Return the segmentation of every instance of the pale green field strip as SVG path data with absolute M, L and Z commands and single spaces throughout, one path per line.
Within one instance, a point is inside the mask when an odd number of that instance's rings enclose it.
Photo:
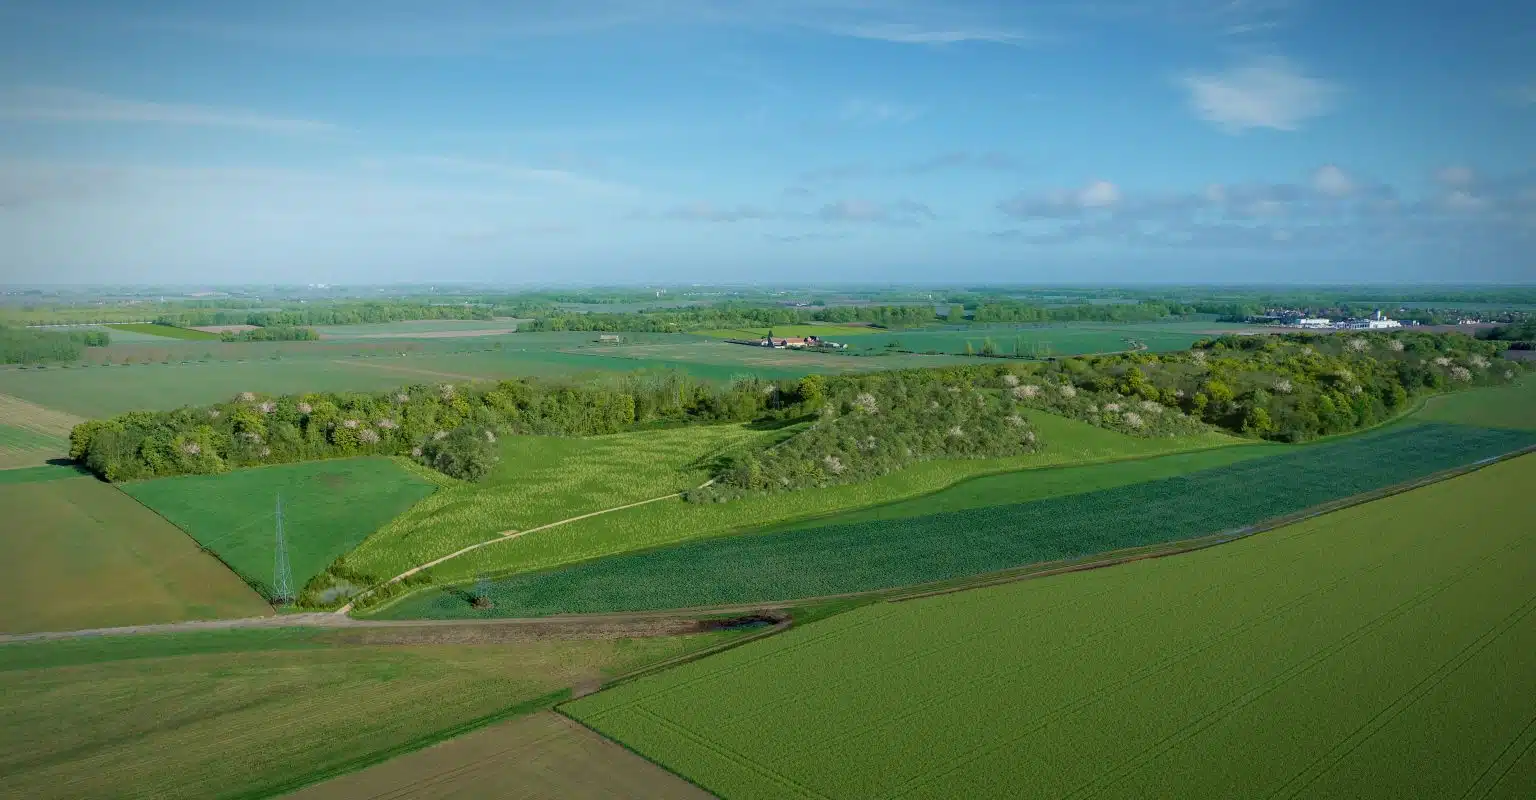
M 576 686 L 719 643 L 721 634 L 627 640 L 527 640 L 496 644 L 365 644 L 346 631 L 311 632 L 290 629 L 124 637 L 0 645 L 0 796 L 20 798 L 266 798 L 361 768 L 512 716 L 546 708 Z
M 64 438 L 41 433 L 28 429 L 0 423 L 0 470 L 16 467 L 39 465 L 51 459 L 66 456 L 68 451 L 68 443 Z
M 1527 429 L 1536 429 L 1536 376 L 1528 376 L 1515 386 L 1483 389 L 1437 396 L 1428 399 L 1424 408 L 1414 416 L 1419 419 L 1446 421 L 1490 427 L 1505 427 Z
M 276 531 L 276 502 L 282 497 L 285 540 L 296 590 L 379 528 L 433 492 L 436 487 L 385 457 L 365 457 L 248 468 L 220 475 L 191 475 L 122 484 L 122 490 L 188 533 L 266 597 L 272 597 Z
M 0 508 L 5 508 L 4 534 L 0 534 L 0 633 L 19 633 L 264 615 L 272 612 L 260 597 L 177 528 L 114 488 L 90 476 L 24 483 L 0 483 Z
M 561 710 L 723 797 L 1349 797 L 1530 797 L 1536 762 L 1532 720 L 1536 718 L 1536 529 L 1509 522 L 1536 516 L 1536 495 L 1510 489 L 1536 482 L 1536 457 L 1526 456 L 1428 487 L 1196 553 L 920 600 L 866 607 L 568 703 Z
M 406 570 L 493 537 L 544 525 L 580 515 L 654 498 L 697 486 L 709 478 L 708 464 L 712 458 L 735 448 L 765 445 L 783 434 L 772 431 L 757 431 L 740 424 L 635 432 L 584 438 L 521 436 L 500 439 L 501 462 L 484 482 L 446 487 L 387 524 L 348 555 L 349 566 L 384 581 Z
M 444 580 L 472 578 L 482 572 L 501 573 L 537 570 L 613 554 L 733 533 L 927 495 L 974 476 L 1105 459 L 1117 459 L 1239 444 L 1242 440 L 1219 434 L 1176 439 L 1136 438 L 1041 412 L 1027 412 L 1030 422 L 1046 445 L 1042 452 L 1010 458 L 926 462 L 873 481 L 802 492 L 750 497 L 722 504 L 692 504 L 679 499 L 663 501 L 494 544 L 434 568 L 433 574 Z M 355 566 L 372 572 L 395 574 L 473 543 L 471 535 L 453 539 L 439 535 L 428 549 L 406 540 L 404 548 L 382 536 L 368 540 L 355 556 Z M 483 492 L 469 492 L 464 506 L 505 502 Z M 518 490 L 522 495 L 539 493 L 536 482 L 497 491 Z M 658 433 L 633 434 L 639 448 Z M 630 469 L 627 461 L 609 462 L 622 471 Z M 667 484 L 686 488 L 687 481 Z M 673 462 L 656 461 L 656 468 Z M 424 522 L 413 530 L 436 524 Z
M 0 469 L 0 485 L 9 484 L 21 484 L 51 481 L 92 475 L 88 470 L 74 464 L 50 464 L 43 466 L 20 467 L 12 469 Z

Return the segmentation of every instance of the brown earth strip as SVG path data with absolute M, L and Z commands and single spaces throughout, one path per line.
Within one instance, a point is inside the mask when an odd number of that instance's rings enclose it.
M 651 798 L 708 799 L 712 795 L 563 716 L 547 711 L 497 724 L 381 764 L 310 787 L 288 796 L 294 800 L 386 800 L 405 800 L 409 798 L 571 798 Z
M 84 421 L 81 417 L 47 408 L 10 395 L 0 394 L 0 422 L 46 435 L 67 437 L 74 426 Z

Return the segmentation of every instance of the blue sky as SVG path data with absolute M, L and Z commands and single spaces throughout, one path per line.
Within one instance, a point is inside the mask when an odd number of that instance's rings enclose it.
M 265 2 L 0 2 L 0 264 L 5 282 L 502 280 L 511 282 L 826 281 L 1536 281 L 1536 5 L 1523 3 L 1174 0 L 1030 3 L 965 0 L 610 0 L 559 3 L 475 0 L 269 0 Z

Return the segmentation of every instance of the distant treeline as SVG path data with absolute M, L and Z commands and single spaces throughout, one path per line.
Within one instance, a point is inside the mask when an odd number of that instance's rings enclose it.
M 1519 323 L 1508 325 L 1503 325 L 1479 332 L 1478 336 L 1483 339 L 1501 342 L 1508 342 L 1511 349 L 1530 350 L 1536 349 L 1536 320 L 1527 320 Z
M 439 319 L 488 320 L 494 317 L 493 310 L 484 306 L 437 305 L 410 303 L 368 302 L 327 304 L 306 308 L 258 311 L 223 310 L 209 311 L 181 311 L 163 314 L 156 319 L 156 323 L 186 327 L 225 325 L 253 325 L 263 327 L 283 327 L 325 325 L 341 325 Z
M 804 308 L 770 307 L 725 303 L 714 306 L 619 313 L 590 313 L 554 312 L 538 316 L 522 330 L 565 331 L 687 332 L 697 330 L 766 327 L 797 324 L 862 322 L 885 328 L 915 328 L 940 322 L 940 317 L 933 305 L 867 306 L 839 306 Z M 976 306 L 970 323 L 1041 323 L 1071 321 L 1152 321 L 1183 313 L 1193 313 L 1192 309 L 1160 303 L 1096 304 L 1053 306 L 1011 301 L 993 301 Z M 944 320 L 953 324 L 965 322 L 948 309 Z
M 219 335 L 223 342 L 287 341 L 314 341 L 320 338 L 319 334 L 311 328 L 288 326 L 273 326 L 241 331 L 228 331 Z
M 108 481 L 222 471 L 232 467 L 361 454 L 412 455 L 440 468 L 459 461 L 457 451 L 441 443 L 499 434 L 594 435 L 647 427 L 757 420 L 820 418 L 827 404 L 897 412 L 900 419 L 919 419 L 925 407 L 938 413 L 911 432 L 868 420 L 784 447 L 801 462 L 761 461 L 755 478 L 748 471 L 739 487 L 765 487 L 770 476 L 809 486 L 817 469 L 827 473 L 816 480 L 838 482 L 841 474 L 873 474 L 856 465 L 858 454 L 883 436 L 902 443 L 903 451 L 870 470 L 892 469 L 908 460 L 1021 447 L 1026 429 L 1008 420 L 1011 404 L 1039 408 L 1133 435 L 1180 434 L 1201 421 L 1243 436 L 1296 442 L 1376 424 L 1401 411 L 1416 394 L 1512 381 L 1521 366 L 1496 357 L 1502 345 L 1459 334 L 1400 333 L 1327 336 L 1225 336 L 1180 353 L 1137 353 L 991 365 L 968 365 L 772 382 L 749 378 L 723 387 L 692 380 L 678 373 L 631 377 L 595 387 L 529 379 L 488 384 L 416 386 L 386 393 L 319 393 L 283 396 L 248 393 L 221 405 L 164 412 L 135 412 L 78 426 L 71 436 L 71 455 Z M 993 398 L 969 411 L 933 396 L 935 386 L 956 393 L 985 388 Z M 972 443 L 929 441 L 957 427 Z M 984 403 L 990 410 L 981 429 L 966 428 Z M 839 450 L 815 453 L 817 441 Z
M 110 335 L 104 331 L 68 331 L 35 329 L 0 326 L 0 363 L 25 365 L 72 362 L 81 358 L 83 348 L 107 346 L 110 342 Z

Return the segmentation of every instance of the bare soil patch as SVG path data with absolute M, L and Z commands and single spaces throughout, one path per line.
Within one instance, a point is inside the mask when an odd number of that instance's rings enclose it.
M 10 395 L 0 394 L 0 422 L 46 435 L 67 437 L 74 426 L 84 421 L 81 417 L 47 408 Z
M 677 798 L 681 800 L 705 800 L 712 795 L 569 719 L 553 712 L 541 712 L 492 726 L 390 761 L 304 789 L 290 796 L 294 800 L 389 798 L 568 798 L 576 800 L 591 798 Z

